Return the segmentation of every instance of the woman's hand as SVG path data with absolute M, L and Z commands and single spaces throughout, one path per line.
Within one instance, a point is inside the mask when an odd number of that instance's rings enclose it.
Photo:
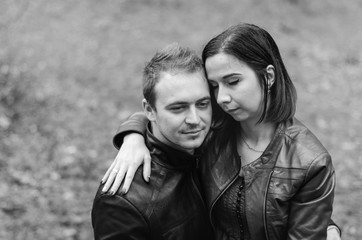
M 327 239 L 325 240 L 341 240 L 341 238 L 339 230 L 337 230 L 337 227 L 333 226 L 329 225 L 331 226 L 328 226 L 327 231 Z
M 144 179 L 148 182 L 150 177 L 151 167 L 151 160 L 150 153 L 144 142 L 144 138 L 141 134 L 135 133 L 130 133 L 124 137 L 124 141 L 115 159 L 111 165 L 102 179 L 102 183 L 106 182 L 102 190 L 104 192 L 108 191 L 112 194 L 116 193 L 122 182 L 124 180 L 122 189 L 122 193 L 127 193 L 134 177 L 135 173 L 139 166 L 143 164 L 143 175 Z

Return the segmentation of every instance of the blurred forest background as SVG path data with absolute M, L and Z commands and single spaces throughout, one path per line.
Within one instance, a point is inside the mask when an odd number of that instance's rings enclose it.
M 25 240 L 29 239 L 68 240 L 84 240 L 93 239 L 90 215 L 93 198 L 101 178 L 117 153 L 111 140 L 120 122 L 132 112 L 141 109 L 141 73 L 145 63 L 157 50 L 169 43 L 176 41 L 200 52 L 208 40 L 229 26 L 241 22 L 251 22 L 263 27 L 273 35 L 279 46 L 285 62 L 298 90 L 298 102 L 297 117 L 313 130 L 333 156 L 337 177 L 337 183 L 333 218 L 343 230 L 343 240 L 362 240 L 362 155 L 362 109 L 362 0 L 341 1 L 333 0 L 194 0 L 190 1 L 172 0 L 30 0 L 0 0 L 0 222 L 0 239 Z

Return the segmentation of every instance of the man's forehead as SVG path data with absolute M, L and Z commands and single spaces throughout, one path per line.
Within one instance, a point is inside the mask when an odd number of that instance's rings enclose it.
M 202 72 L 189 73 L 185 73 L 171 74 L 166 72 L 163 76 L 160 77 L 160 80 L 155 87 L 156 102 L 167 104 L 181 102 L 187 103 L 199 101 L 205 98 L 210 98 L 209 90 L 206 78 Z
M 165 71 L 161 71 L 160 74 L 160 79 L 162 78 L 182 76 L 193 75 L 197 75 L 201 76 L 206 79 L 205 73 L 204 70 L 200 69 L 201 70 L 191 71 L 185 70 L 174 68 L 176 69 L 172 69 Z
M 158 83 L 155 85 L 163 85 L 171 87 L 174 85 L 176 86 L 179 85 L 187 85 L 195 83 L 196 86 L 196 84 L 200 84 L 201 86 L 206 85 L 207 85 L 207 81 L 205 75 L 203 71 L 191 72 L 177 71 L 174 71 L 170 72 L 161 72 Z

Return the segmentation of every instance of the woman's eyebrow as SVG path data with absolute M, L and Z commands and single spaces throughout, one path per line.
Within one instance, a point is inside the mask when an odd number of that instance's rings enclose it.
M 224 76 L 223 76 L 221 80 L 224 80 L 230 77 L 236 76 L 240 76 L 243 74 L 239 73 L 231 73 L 229 74 L 228 74 Z M 209 81 L 217 82 L 218 81 L 208 78 L 208 82 Z
M 242 74 L 238 73 L 231 73 L 229 74 L 228 74 L 222 77 L 222 79 L 226 79 L 233 76 L 237 76 L 235 75 L 239 76 Z

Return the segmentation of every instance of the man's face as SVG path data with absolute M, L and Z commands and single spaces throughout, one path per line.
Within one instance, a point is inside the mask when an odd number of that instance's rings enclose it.
M 171 146 L 188 152 L 192 154 L 195 148 L 198 148 L 203 142 L 209 130 L 211 122 L 212 114 L 211 103 L 208 84 L 202 71 L 193 73 L 172 73 L 165 72 L 161 73 L 160 79 L 154 88 L 155 94 L 155 109 L 152 108 L 144 101 L 144 108 L 148 118 L 152 123 L 152 129 L 154 136 L 162 142 Z

